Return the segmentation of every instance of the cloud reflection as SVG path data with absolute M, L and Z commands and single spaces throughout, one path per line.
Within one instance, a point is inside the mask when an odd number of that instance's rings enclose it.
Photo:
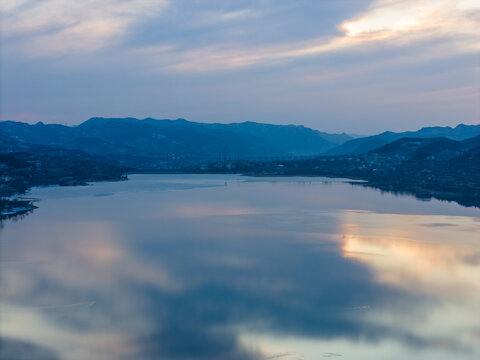
M 305 345 L 316 357 L 343 352 L 317 345 L 342 341 L 363 350 L 393 342 L 403 351 L 436 351 L 443 346 L 448 354 L 460 358 L 472 350 L 474 329 L 471 314 L 479 310 L 474 301 L 478 260 L 470 251 L 479 223 L 467 217 L 390 215 L 367 212 L 334 211 L 327 205 L 330 197 L 340 198 L 350 186 L 304 185 L 287 185 L 249 182 L 220 188 L 201 188 L 179 191 L 135 192 L 135 196 L 115 195 L 108 197 L 72 197 L 65 201 L 59 198 L 43 205 L 47 213 L 39 212 L 25 219 L 22 225 L 8 223 L 3 232 L 2 261 L 18 261 L 18 265 L 2 267 L 2 325 L 4 336 L 45 346 L 63 359 L 257 359 L 281 354 L 290 337 L 298 347 Z M 116 202 L 118 210 L 126 206 L 136 209 L 142 204 L 152 206 L 156 217 L 123 217 L 121 210 L 105 215 L 97 204 Z M 449 244 L 450 235 L 465 234 L 459 247 Z M 55 211 L 75 214 L 76 220 L 54 217 Z M 189 208 L 208 210 L 204 213 L 174 211 Z M 318 198 L 331 210 L 321 212 Z M 460 329 L 459 336 L 450 333 L 451 326 Z M 453 224 L 457 226 L 425 226 L 430 224 Z M 97 221 L 85 221 L 94 214 Z M 288 353 L 301 352 L 299 347 Z
M 40 360 L 58 360 L 60 359 L 55 352 L 47 348 L 29 342 L 12 339 L 4 338 L 0 338 L 0 358 L 7 360 L 33 360 L 31 359 Z
M 480 249 L 477 244 L 480 227 L 477 218 L 444 216 L 384 214 L 345 212 L 345 222 L 343 228 L 342 250 L 345 257 L 358 260 L 373 270 L 376 282 L 387 284 L 410 293 L 434 299 L 441 303 L 433 307 L 429 313 L 421 315 L 413 308 L 408 310 L 407 315 L 397 317 L 392 314 L 387 315 L 382 311 L 369 317 L 369 321 L 379 324 L 392 321 L 392 316 L 396 319 L 399 328 L 409 329 L 413 333 L 428 332 L 434 338 L 438 338 L 436 346 L 465 351 L 473 351 L 478 345 L 478 340 L 471 336 L 477 327 L 477 321 L 472 318 L 472 314 L 478 312 L 480 281 Z M 455 344 L 450 337 L 451 328 L 457 329 L 460 341 Z

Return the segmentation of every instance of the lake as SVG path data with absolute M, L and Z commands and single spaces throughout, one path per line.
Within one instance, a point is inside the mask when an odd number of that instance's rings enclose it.
M 40 199 L 34 212 L 19 221 L 7 220 L 0 231 L 1 359 L 77 360 L 168 359 L 276 359 L 280 360 L 333 358 L 344 359 L 480 359 L 480 210 L 436 200 L 420 201 L 411 196 L 398 196 L 342 181 L 317 178 L 254 178 L 225 175 L 132 175 L 128 182 L 96 183 L 89 186 L 36 188 L 28 195 Z

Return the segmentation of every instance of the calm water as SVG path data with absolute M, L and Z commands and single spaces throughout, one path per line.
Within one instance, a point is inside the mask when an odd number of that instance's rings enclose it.
M 233 176 L 185 175 L 136 175 L 127 182 L 97 184 L 85 187 L 35 189 L 31 195 L 41 199 L 35 212 L 20 221 L 6 221 L 0 231 L 1 251 L 1 359 L 141 359 L 318 359 L 325 358 L 354 359 L 480 359 L 480 210 L 438 201 L 423 202 L 407 196 L 398 197 L 342 182 L 323 182 L 319 179 L 256 179 Z

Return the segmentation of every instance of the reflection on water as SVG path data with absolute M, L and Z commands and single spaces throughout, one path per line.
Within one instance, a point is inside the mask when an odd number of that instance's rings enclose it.
M 477 359 L 480 355 L 480 238 L 479 210 L 436 201 L 420 202 L 410 197 L 397 197 L 341 182 L 323 183 L 321 179 L 248 179 L 232 176 L 205 176 L 139 175 L 123 183 L 101 183 L 86 187 L 36 189 L 33 195 L 40 198 L 39 209 L 20 222 L 5 222 L 1 233 L 1 331 L 0 358 L 19 359 L 312 359 L 326 358 L 363 359 Z

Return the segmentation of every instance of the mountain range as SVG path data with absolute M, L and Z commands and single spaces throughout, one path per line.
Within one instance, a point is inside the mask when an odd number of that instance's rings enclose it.
M 76 126 L 38 123 L 33 125 L 14 121 L 0 121 L 0 132 L 4 142 L 8 137 L 20 144 L 31 144 L 85 152 L 87 154 L 114 161 L 124 167 L 140 169 L 158 169 L 174 163 L 181 166 L 189 165 L 194 163 L 243 158 L 299 157 L 325 155 L 363 154 L 403 138 L 442 138 L 454 140 L 463 140 L 480 134 L 480 125 L 459 125 L 455 127 L 426 127 L 417 131 L 401 132 L 385 132 L 377 135 L 356 138 L 352 135 L 344 134 L 331 134 L 297 125 L 277 125 L 249 122 L 227 124 L 191 122 L 183 119 L 165 120 L 126 118 L 106 118 L 94 117 Z
M 183 119 L 171 120 L 164 120 L 124 118 L 119 119 L 105 118 L 92 118 L 77 126 L 67 126 L 55 124 L 44 124 L 40 122 L 34 125 L 11 121 L 0 122 L 0 132 L 6 136 L 10 136 L 27 143 L 46 145 L 85 151 L 90 154 L 119 158 L 130 156 L 146 158 L 216 158 L 220 156 L 237 157 L 302 156 L 322 153 L 353 138 L 346 134 L 330 134 L 295 125 L 274 125 L 249 122 L 226 124 L 211 124 L 191 122 Z
M 448 126 L 446 127 L 425 127 L 417 131 L 398 132 L 398 133 L 388 131 L 377 135 L 358 138 L 349 140 L 327 151 L 328 156 L 329 155 L 360 154 L 369 152 L 394 141 L 403 138 L 434 138 L 443 137 L 455 140 L 462 140 L 480 135 L 480 125 L 468 125 L 460 124 L 453 128 Z
M 0 121 L 0 217 L 30 211 L 35 207 L 30 201 L 10 199 L 12 195 L 23 193 L 33 186 L 44 185 L 73 185 L 102 180 L 111 181 L 125 179 L 128 172 L 230 172 L 254 175 L 300 175 L 341 177 L 368 180 L 367 185 L 390 191 L 405 191 L 421 197 L 433 197 L 456 201 L 464 205 L 480 206 L 480 125 L 459 125 L 455 127 L 429 127 L 414 131 L 398 133 L 386 132 L 376 135 L 356 138 L 346 134 L 330 134 L 295 125 L 274 125 L 251 122 L 228 124 L 206 124 L 187 121 L 182 119 L 174 120 L 92 118 L 77 126 L 38 123 L 33 125 L 11 121 Z

